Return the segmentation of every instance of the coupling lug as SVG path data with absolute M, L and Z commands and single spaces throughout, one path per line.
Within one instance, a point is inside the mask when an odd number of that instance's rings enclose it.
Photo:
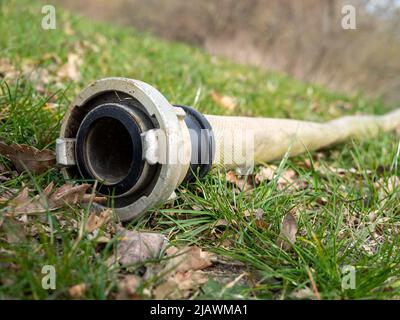
M 76 139 L 68 138 L 60 138 L 56 139 L 56 156 L 57 162 L 60 166 L 67 167 L 74 166 L 76 165 L 75 154 L 75 147 Z

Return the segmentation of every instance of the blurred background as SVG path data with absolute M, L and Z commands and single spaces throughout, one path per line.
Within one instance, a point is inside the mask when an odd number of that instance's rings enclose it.
M 108 0 L 58 0 L 54 2 L 68 9 L 93 18 L 110 21 L 123 25 L 132 26 L 138 30 L 151 33 L 169 40 L 180 41 L 200 47 L 214 55 L 228 57 L 242 63 L 254 64 L 266 69 L 283 72 L 300 80 L 321 84 L 331 89 L 352 93 L 362 91 L 373 98 L 380 97 L 385 103 L 394 104 L 400 100 L 400 0 L 244 0 Z M 343 17 L 342 6 L 351 4 L 356 8 L 356 30 L 343 30 L 341 23 Z

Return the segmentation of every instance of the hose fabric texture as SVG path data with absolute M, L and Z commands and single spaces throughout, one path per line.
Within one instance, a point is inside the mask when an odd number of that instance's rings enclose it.
M 381 116 L 347 116 L 323 123 L 286 119 L 239 117 L 206 115 L 215 135 L 215 165 L 221 164 L 230 167 L 244 166 L 251 163 L 257 163 L 280 159 L 288 152 L 290 156 L 298 155 L 308 150 L 311 151 L 334 145 L 354 138 L 358 139 L 377 136 L 381 132 L 390 131 L 400 127 L 400 109 Z M 249 146 L 244 150 L 244 142 L 247 138 Z

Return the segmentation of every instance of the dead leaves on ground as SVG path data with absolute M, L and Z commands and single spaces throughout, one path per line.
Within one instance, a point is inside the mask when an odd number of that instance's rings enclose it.
M 99 216 L 95 214 L 97 213 L 92 212 L 89 216 L 86 222 L 85 227 L 85 231 L 89 233 L 91 233 L 98 229 L 99 229 L 104 225 L 110 221 L 112 214 L 112 209 L 110 208 L 101 212 Z
M 236 175 L 233 171 L 229 171 L 226 175 L 226 180 L 234 185 L 238 188 L 238 191 L 242 191 L 247 192 L 254 188 L 253 179 L 251 175 L 245 176 L 240 176 Z
M 6 167 L 6 166 L 0 163 L 0 182 L 3 182 L 8 181 L 17 174 L 16 173 L 15 171 L 9 171 Z
M 231 183 L 237 188 L 237 192 L 248 192 L 255 188 L 254 187 L 259 185 L 263 183 L 269 183 L 276 180 L 276 188 L 278 191 L 285 190 L 296 191 L 294 190 L 304 189 L 307 185 L 306 181 L 299 178 L 296 172 L 292 169 L 287 169 L 279 172 L 278 167 L 273 165 L 268 165 L 270 166 L 261 167 L 258 172 L 254 175 L 240 176 L 233 171 L 229 171 L 226 175 L 226 180 Z
M 104 197 L 99 197 L 94 194 L 86 194 L 91 185 L 85 184 L 75 186 L 70 184 L 65 184 L 54 191 L 54 184 L 50 183 L 43 191 L 43 193 L 35 195 L 36 196 L 30 198 L 28 188 L 24 187 L 18 194 L 14 194 L 11 192 L 7 192 L 0 195 L 0 203 L 6 203 L 7 207 L 7 211 L 9 215 L 28 214 L 41 213 L 58 209 L 71 205 L 82 204 L 94 202 L 99 203 L 104 203 L 107 199 Z
M 377 191 L 379 195 L 379 199 L 385 202 L 387 196 L 393 193 L 397 190 L 400 190 L 400 178 L 397 176 L 391 176 L 388 178 L 382 178 L 375 182 L 374 186 Z
M 128 267 L 140 262 L 142 262 L 153 259 L 159 258 L 161 253 L 167 244 L 167 239 L 164 235 L 156 233 L 123 230 L 121 234 L 118 238 L 117 248 L 116 252 L 117 256 L 116 260 L 123 266 Z
M 161 262 L 154 265 L 150 265 L 144 277 L 147 279 L 154 277 L 159 279 L 152 287 L 143 291 L 143 294 L 158 299 L 164 299 L 169 298 L 173 299 L 189 297 L 192 292 L 208 281 L 208 277 L 201 270 L 213 265 L 211 259 L 212 255 L 204 251 L 198 247 L 186 247 L 182 248 L 170 247 L 165 250 L 167 243 L 167 238 L 161 234 L 135 231 L 129 231 L 123 229 L 121 234 L 118 238 L 116 253 L 120 264 L 127 267 L 138 262 L 144 263 L 156 258 L 165 258 Z M 137 275 L 129 274 L 119 281 L 117 299 L 139 299 L 138 291 L 144 280 Z
M 118 286 L 118 290 L 117 299 L 120 300 L 132 300 L 139 299 L 140 297 L 137 292 L 138 288 L 139 288 L 142 281 L 142 280 L 139 276 L 133 275 L 127 275 L 119 282 Z
M 149 278 L 148 273 L 159 279 L 152 287 L 142 291 L 144 295 L 158 299 L 168 299 L 188 298 L 195 290 L 208 281 L 208 277 L 202 270 L 212 265 L 211 254 L 202 250 L 198 247 L 185 247 L 181 248 L 171 247 L 164 251 L 162 248 L 166 245 L 166 238 L 158 234 L 154 234 L 150 237 L 141 237 L 150 234 L 133 231 L 128 232 L 134 232 L 135 243 L 130 245 L 134 247 L 126 253 L 131 255 L 133 260 L 144 262 L 148 259 L 160 256 L 160 253 L 166 253 L 164 258 L 158 265 L 150 266 L 144 278 Z M 119 281 L 117 299 L 139 299 L 138 291 L 143 282 L 142 278 L 136 275 L 129 274 Z M 147 246 L 153 249 L 149 254 L 148 249 L 143 249 L 143 242 L 146 242 Z M 144 251 L 144 255 L 137 254 L 140 251 Z M 143 239 L 146 238 L 146 241 L 138 241 L 138 239 Z M 155 239 L 154 243 L 150 242 Z
M 18 73 L 14 66 L 9 59 L 4 58 L 0 58 L 0 78 L 2 78 L 6 80 L 11 78 L 15 78 L 16 77 Z
M 45 149 L 43 150 L 39 150 L 34 147 L 26 145 L 15 144 L 8 145 L 5 143 L 0 141 L 0 154 L 4 156 L 12 161 L 17 171 L 20 173 L 27 170 L 35 174 L 40 174 L 55 166 L 55 154 L 53 151 Z
M 197 288 L 208 281 L 208 278 L 202 270 L 212 265 L 211 257 L 210 253 L 204 251 L 198 247 L 188 247 L 179 249 L 175 247 L 171 247 L 166 250 L 166 255 L 168 259 L 164 269 L 160 272 L 165 275 L 165 280 L 155 288 L 153 292 L 156 299 L 161 299 L 170 298 L 174 299 L 183 298 L 189 298 L 191 291 Z
M 211 91 L 211 96 L 214 102 L 221 107 L 229 111 L 234 111 L 237 105 L 237 100 L 233 97 L 221 94 L 221 93 L 215 91 Z
M 187 298 L 190 296 L 192 290 L 197 288 L 208 281 L 208 277 L 200 270 L 196 271 L 190 270 L 186 272 L 178 272 L 172 275 L 164 282 L 154 289 L 154 295 L 155 299 L 163 299 L 168 298 L 172 299 Z
M 277 240 L 277 244 L 282 250 L 287 251 L 289 250 L 291 246 L 295 243 L 296 239 L 296 235 L 298 230 L 298 227 L 296 219 L 293 213 L 289 211 L 284 217 L 282 221 L 281 228 L 279 236 Z
M 66 89 L 66 81 L 79 81 L 83 78 L 81 72 L 83 63 L 83 59 L 88 52 L 102 53 L 101 57 L 103 60 L 108 51 L 106 50 L 107 40 L 99 41 L 105 37 L 99 34 L 95 34 L 96 43 L 85 40 L 78 40 L 71 43 L 65 42 L 69 49 L 65 60 L 53 53 L 45 53 L 40 57 L 36 59 L 24 59 L 17 64 L 7 58 L 0 58 L 0 78 L 10 83 L 15 82 L 21 77 L 25 78 L 35 86 L 36 89 L 39 93 L 52 94 L 46 90 L 51 85 L 58 89 Z M 65 34 L 72 34 L 74 31 L 66 23 L 65 28 Z M 100 47 L 106 48 L 103 51 Z M 3 116 L 0 112 L 0 118 Z
M 69 80 L 76 81 L 80 80 L 81 75 L 80 72 L 80 67 L 82 64 L 82 60 L 78 54 L 74 53 L 70 53 L 67 58 L 67 62 L 63 65 L 60 68 L 57 73 L 57 77 L 62 81 L 63 80 Z
M 146 232 L 131 231 L 121 228 L 116 240 L 117 240 L 115 254 L 112 258 L 122 266 L 128 268 L 138 263 L 145 263 L 151 260 L 161 258 L 165 253 L 164 260 L 152 267 L 150 265 L 145 277 L 155 276 L 160 278 L 152 290 L 146 290 L 146 295 L 155 297 L 156 299 L 175 298 L 188 298 L 192 292 L 208 281 L 208 277 L 201 270 L 206 268 L 212 265 L 212 255 L 195 246 L 179 248 L 171 247 L 165 250 L 168 243 L 167 238 L 162 234 Z M 137 291 L 143 281 L 142 278 L 135 275 L 127 275 L 119 282 L 117 299 L 135 299 L 139 298 Z
M 88 286 L 84 283 L 80 283 L 69 288 L 68 291 L 69 294 L 71 298 L 75 299 L 79 299 L 83 298 L 88 288 Z
M 211 259 L 211 255 L 207 252 L 198 247 L 191 247 L 183 248 L 179 249 L 175 247 L 169 247 L 166 253 L 168 257 L 170 257 L 166 266 L 166 270 L 170 270 L 169 269 L 178 271 L 183 272 L 191 270 L 199 270 L 205 268 L 212 265 Z

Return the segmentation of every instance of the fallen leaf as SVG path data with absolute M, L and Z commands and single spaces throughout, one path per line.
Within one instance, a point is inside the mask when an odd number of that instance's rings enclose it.
M 78 81 L 80 78 L 80 73 L 79 68 L 82 63 L 81 59 L 78 54 L 73 53 L 69 53 L 67 59 L 67 63 L 66 63 L 60 67 L 59 71 L 57 72 L 57 76 L 62 80 L 67 80 Z
M 68 21 L 64 23 L 64 29 L 63 27 L 64 33 L 68 36 L 72 36 L 76 33 L 75 32 L 72 28 L 71 23 Z
M 233 171 L 229 171 L 226 175 L 226 180 L 231 183 L 238 187 L 239 190 L 242 191 L 246 192 L 252 189 L 253 189 L 254 185 L 253 184 L 253 179 L 251 175 L 244 176 L 239 178 Z
M 178 285 L 175 280 L 172 278 L 163 282 L 155 288 L 153 292 L 154 294 L 155 299 L 160 300 L 167 298 L 175 299 L 179 299 Z
M 278 238 L 277 243 L 279 247 L 286 251 L 290 248 L 292 244 L 294 244 L 296 240 L 296 236 L 298 228 L 297 222 L 295 217 L 294 217 L 293 213 L 289 212 L 289 213 L 285 215 L 282 222 L 280 234 Z
M 0 181 L 6 181 L 10 180 L 10 179 L 9 175 L 10 176 L 13 174 L 7 170 L 5 166 L 0 163 Z
M 295 189 L 299 189 L 304 187 L 304 183 L 297 179 L 297 173 L 292 169 L 288 169 L 281 172 L 277 180 L 277 190 L 279 191 L 284 189 L 288 187 Z M 255 176 L 255 183 L 259 184 L 266 181 L 268 182 L 273 180 L 277 177 L 278 171 L 278 167 L 271 165 L 266 167 L 262 167 L 259 171 Z
M 193 246 L 191 247 L 185 247 L 180 249 L 173 247 L 168 248 L 166 252 L 167 256 L 171 257 L 168 261 L 167 265 L 165 269 L 168 270 L 173 270 L 177 272 L 182 271 L 180 272 L 191 270 L 198 270 L 206 268 L 212 265 L 211 259 L 212 255 L 198 247 Z
M 78 299 L 82 298 L 85 294 L 87 290 L 87 285 L 84 283 L 80 283 L 69 288 L 68 291 L 69 295 L 74 299 Z
M 99 203 L 105 203 L 107 197 L 100 196 L 96 196 L 94 193 L 90 194 L 85 193 L 92 186 L 89 184 L 83 184 L 74 186 L 74 185 L 68 183 L 63 185 L 50 195 L 50 197 L 48 201 L 48 205 L 51 210 L 57 209 L 68 205 L 83 204 L 92 202 Z M 47 191 L 49 194 L 50 192 L 48 189 Z
M 43 109 L 44 109 L 53 113 L 56 112 L 59 107 L 59 104 L 55 103 L 47 102 L 43 105 Z
M 38 174 L 42 173 L 51 168 L 55 165 L 55 161 L 56 157 L 53 151 L 45 149 L 46 150 L 39 150 L 31 146 L 15 144 L 9 145 L 5 143 L 0 141 L 0 154 L 8 158 L 12 161 L 18 172 L 22 172 L 27 169 L 33 173 Z
M 272 181 L 274 178 L 276 174 L 277 168 L 276 166 L 269 166 L 265 167 L 262 167 L 256 175 L 255 178 L 257 184 L 261 183 L 265 181 Z
M 224 219 L 220 219 L 218 220 L 214 223 L 214 227 L 222 227 L 220 226 L 224 227 L 228 226 L 228 222 Z
M 119 282 L 118 286 L 118 290 L 117 299 L 119 300 L 134 299 L 138 299 L 139 297 L 137 293 L 136 294 L 137 289 L 140 285 L 141 281 L 141 278 L 135 275 L 127 275 Z
M 13 65 L 9 60 L 5 58 L 1 58 L 0 61 L 0 78 L 6 78 L 4 79 L 14 78 L 16 77 L 18 73 L 14 66 Z
M 6 217 L 3 221 L 1 226 L 2 230 L 6 236 L 6 241 L 10 244 L 14 244 L 21 243 L 26 241 L 26 231 L 22 222 L 19 221 L 10 217 Z
M 267 225 L 264 219 L 265 212 L 264 211 L 262 208 L 258 208 L 253 212 L 254 220 L 255 218 L 256 227 L 259 229 L 264 229 Z
M 15 214 L 24 214 L 41 213 L 58 209 L 68 205 L 82 204 L 91 202 L 102 203 L 106 201 L 106 197 L 99 197 L 92 194 L 86 194 L 86 192 L 92 185 L 85 184 L 74 186 L 70 184 L 65 184 L 53 192 L 54 184 L 50 183 L 44 190 L 42 194 L 38 194 L 32 198 L 29 197 L 28 190 L 25 186 L 16 196 L 9 193 L 2 194 L 0 198 L 0 203 L 6 202 L 10 213 Z
M 236 99 L 230 96 L 224 95 L 221 94 L 215 91 L 211 91 L 211 96 L 214 102 L 220 106 L 230 111 L 232 111 L 236 108 L 237 104 L 237 103 Z
M 156 233 L 129 231 L 124 229 L 120 237 L 117 246 L 117 259 L 122 266 L 128 266 L 151 259 L 159 258 L 160 254 L 166 245 L 168 240 L 164 235 Z
M 1 195 L 0 199 L 0 203 L 7 203 L 8 207 L 14 209 L 19 208 L 23 208 L 25 209 L 20 212 L 22 213 L 26 213 L 25 210 L 29 211 L 33 211 L 38 209 L 42 210 L 42 204 L 38 207 L 36 203 L 31 203 L 32 201 L 29 197 L 29 191 L 27 187 L 22 187 L 21 191 L 16 195 L 15 194 L 15 193 L 11 191 L 5 192 Z
M 400 189 L 400 178 L 397 176 L 391 176 L 388 178 L 383 177 L 374 183 L 375 190 L 378 192 L 379 199 L 384 203 L 390 194 L 394 193 L 395 191 Z
M 314 299 L 316 298 L 315 294 L 311 288 L 307 287 L 306 288 L 294 290 L 290 295 L 291 298 L 304 300 L 305 299 Z
M 201 285 L 207 282 L 208 278 L 205 273 L 199 270 L 190 270 L 185 272 L 177 272 L 169 277 L 168 279 L 155 288 L 154 293 L 155 298 L 158 299 L 172 298 L 173 299 L 184 298 L 188 298 L 192 290 L 197 289 Z
M 99 216 L 98 217 L 95 213 L 91 213 L 88 218 L 85 227 L 86 232 L 90 233 L 97 229 L 98 229 L 109 221 L 111 217 L 112 213 L 112 209 L 109 208 L 101 212 Z
M 335 174 L 339 176 L 344 176 L 348 174 L 358 175 L 360 176 L 365 174 L 369 174 L 368 175 L 373 173 L 373 171 L 368 169 L 362 171 L 358 170 L 355 168 L 348 168 L 350 169 L 342 168 L 337 168 L 330 166 L 321 166 L 317 168 L 316 167 L 316 171 L 324 175 Z

